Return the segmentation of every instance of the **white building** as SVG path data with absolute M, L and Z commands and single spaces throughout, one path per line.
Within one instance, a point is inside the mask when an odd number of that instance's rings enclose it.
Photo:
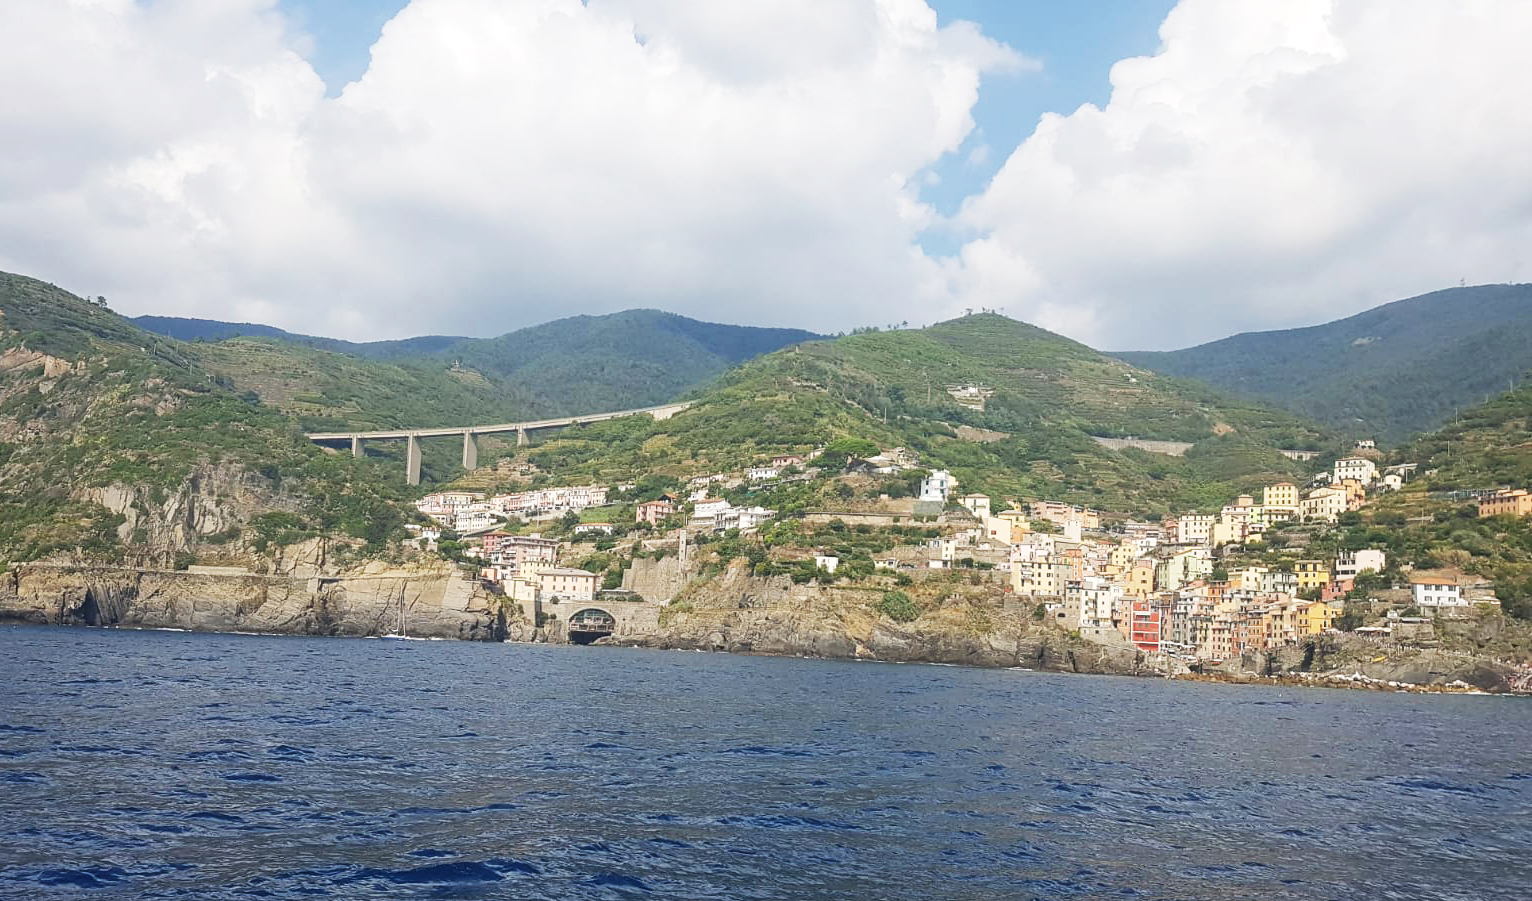
M 947 470 L 936 470 L 922 480 L 919 501 L 946 503 L 954 485 L 954 481 Z
M 486 509 L 465 509 L 459 511 L 453 518 L 453 528 L 460 533 L 469 533 L 487 530 L 504 521 L 504 518 Z
M 775 517 L 775 511 L 758 506 L 747 508 L 740 508 L 730 507 L 720 512 L 715 515 L 715 528 L 719 530 L 737 529 L 741 531 L 746 531 L 757 527 Z
M 1352 552 L 1341 552 L 1336 558 L 1333 569 L 1335 581 L 1353 580 L 1361 571 L 1371 570 L 1376 573 L 1381 573 L 1386 567 L 1386 555 L 1384 551 L 1376 549 L 1364 549 Z
M 1181 544 L 1190 544 L 1209 545 L 1211 541 L 1213 528 L 1218 518 L 1211 514 L 1188 514 L 1179 518 L 1178 523 L 1178 539 Z
M 1449 574 L 1425 572 L 1411 574 L 1410 580 L 1414 605 L 1423 608 L 1454 608 L 1469 606 L 1463 595 L 1456 576 Z
M 726 500 L 718 498 L 708 498 L 696 503 L 692 514 L 694 518 L 712 518 L 730 508 L 730 503 Z
M 1345 489 L 1334 487 L 1322 487 L 1314 490 L 1299 505 L 1299 517 L 1304 520 L 1320 520 L 1334 523 L 1340 514 L 1347 511 L 1347 495 Z
M 1364 486 L 1369 485 L 1377 478 L 1378 470 L 1373 461 L 1360 457 L 1348 457 L 1336 461 L 1333 471 L 1333 482 L 1340 483 L 1349 479 L 1354 480 Z
M 977 517 L 983 519 L 989 516 L 991 512 L 991 500 L 988 495 L 975 493 L 965 495 L 959 499 L 960 504 L 971 512 Z
M 1079 620 L 1069 626 L 1104 628 L 1112 625 L 1122 597 L 1120 588 L 1106 580 L 1096 577 L 1087 577 L 1079 582 L 1067 582 L 1064 593 L 1066 610 L 1079 609 Z
M 777 478 L 780 474 L 780 469 L 774 466 L 757 466 L 750 468 L 747 472 L 747 477 L 752 481 L 763 481 Z
M 816 568 L 824 569 L 828 573 L 834 573 L 838 567 L 840 561 L 838 557 L 834 555 L 824 554 L 816 554 L 815 561 Z

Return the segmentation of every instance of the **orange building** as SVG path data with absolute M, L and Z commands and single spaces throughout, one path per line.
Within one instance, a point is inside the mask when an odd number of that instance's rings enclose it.
M 1532 515 L 1532 496 L 1526 489 L 1517 489 L 1483 497 L 1478 502 L 1478 516 L 1481 518 L 1500 515 L 1523 516 Z

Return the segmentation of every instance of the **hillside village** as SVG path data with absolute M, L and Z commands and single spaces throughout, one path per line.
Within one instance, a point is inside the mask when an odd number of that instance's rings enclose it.
M 453 552 L 540 626 L 579 612 L 579 603 L 634 600 L 625 568 L 633 559 L 670 552 L 719 565 L 743 555 L 756 575 L 790 575 L 794 582 L 830 585 L 842 581 L 885 587 L 895 602 L 879 610 L 898 621 L 918 618 L 921 608 L 898 601 L 957 574 L 990 588 L 1000 604 L 1028 608 L 1035 620 L 1087 640 L 1195 663 L 1220 663 L 1253 651 L 1270 652 L 1342 628 L 1366 635 L 1413 634 L 1434 617 L 1459 617 L 1500 605 L 1489 582 L 1457 572 L 1414 570 L 1380 548 L 1354 548 L 1320 557 L 1285 548 L 1272 566 L 1267 545 L 1293 527 L 1323 531 L 1382 495 L 1400 490 L 1416 471 L 1413 463 L 1379 468 L 1371 442 L 1359 442 L 1356 453 L 1339 459 L 1303 487 L 1285 480 L 1233 499 L 1219 510 L 1137 521 L 1090 508 L 1042 499 L 1023 502 L 963 491 L 949 471 L 921 469 L 919 456 L 904 448 L 865 447 L 865 457 L 838 450 L 832 464 L 821 449 L 762 458 L 741 472 L 696 475 L 670 492 L 655 478 L 645 491 L 633 484 L 552 487 L 498 494 L 443 490 L 421 499 L 416 507 L 435 527 L 414 526 L 413 544 Z M 875 502 L 782 514 L 747 499 L 797 482 L 826 486 L 825 497 L 852 495 L 832 487 L 855 481 L 891 488 Z M 1484 496 L 1483 516 L 1510 509 L 1532 513 L 1525 491 Z M 1381 616 L 1358 614 L 1347 601 L 1381 601 Z M 893 497 L 904 484 L 910 497 Z

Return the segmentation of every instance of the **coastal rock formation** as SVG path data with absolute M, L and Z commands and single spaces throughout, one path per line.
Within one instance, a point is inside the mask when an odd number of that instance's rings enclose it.
M 997 591 L 955 597 L 911 623 L 898 624 L 874 611 L 881 590 L 796 584 L 786 577 L 753 578 L 738 562 L 715 578 L 693 582 L 677 595 L 679 603 L 666 612 L 654 634 L 619 638 L 615 643 L 658 648 L 693 649 L 777 655 L 1026 668 L 1070 672 L 1131 675 L 1146 672 L 1141 655 L 1129 645 L 1109 646 L 1086 642 L 1033 620 L 1029 609 L 1008 609 Z M 642 572 L 639 580 L 658 574 Z
M 1356 678 L 1375 683 L 1398 683 L 1423 686 L 1467 685 L 1482 691 L 1503 692 L 1517 690 L 1524 671 L 1508 663 L 1476 654 L 1433 647 L 1417 647 L 1395 642 L 1385 643 L 1347 633 L 1322 636 L 1282 649 L 1270 655 L 1250 654 L 1234 668 L 1243 672 L 1277 676 L 1295 674 Z
M 234 571 L 173 571 L 34 563 L 21 565 L 0 575 L 0 619 L 41 624 L 111 626 L 284 634 L 362 636 L 391 633 L 398 628 L 402 606 L 406 630 L 410 636 L 481 640 L 503 638 L 506 620 L 499 601 L 444 563 L 400 568 L 378 563 L 334 575 L 308 577 L 272 576 Z

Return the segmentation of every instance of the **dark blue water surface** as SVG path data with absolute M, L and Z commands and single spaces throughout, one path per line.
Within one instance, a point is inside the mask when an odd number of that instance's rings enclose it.
M 0 627 L 0 898 L 406 898 L 967 899 L 1532 899 L 1532 703 L 1506 698 L 1415 696 L 594 648 L 261 637 Z

